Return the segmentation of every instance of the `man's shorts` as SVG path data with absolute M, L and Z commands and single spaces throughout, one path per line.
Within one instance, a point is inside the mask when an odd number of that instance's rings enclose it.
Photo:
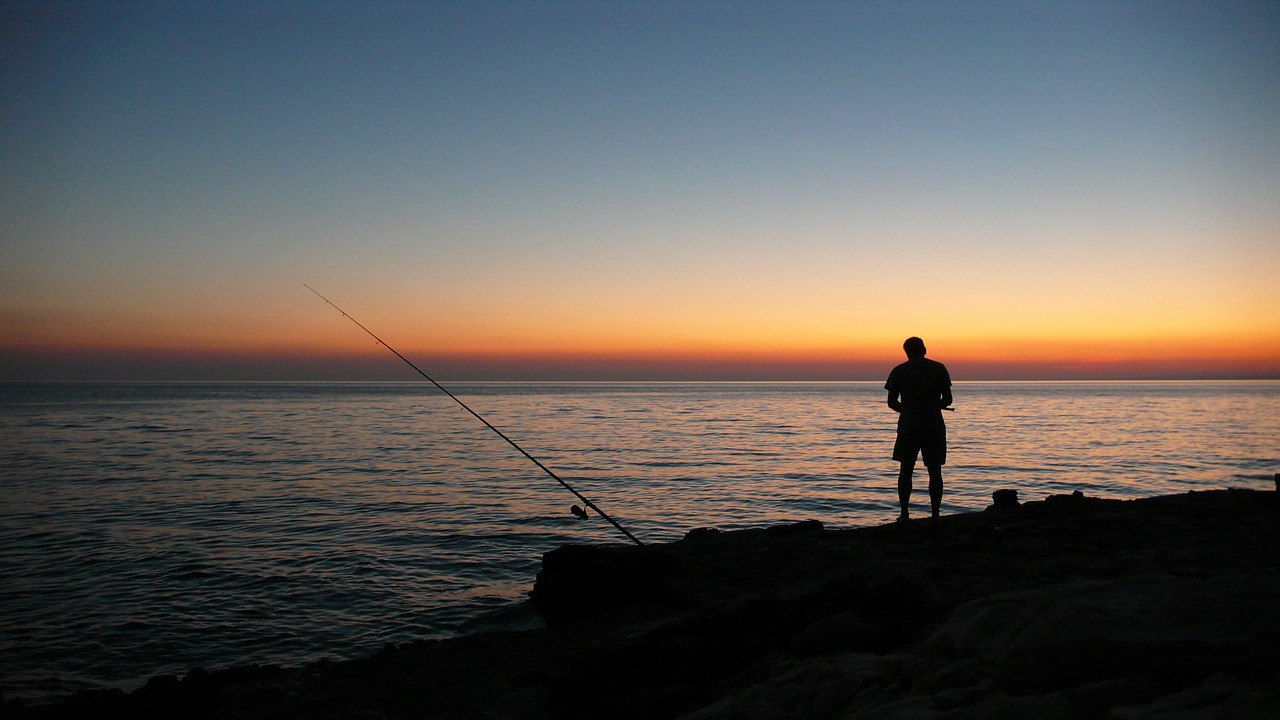
M 945 426 L 923 430 L 912 430 L 899 428 L 892 455 L 894 461 L 914 463 L 918 455 L 922 456 L 925 467 L 946 465 L 947 443 Z

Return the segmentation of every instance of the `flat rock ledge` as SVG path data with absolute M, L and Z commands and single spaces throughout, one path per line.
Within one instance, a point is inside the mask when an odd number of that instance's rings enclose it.
M 1274 716 L 1280 699 L 1280 502 L 1275 491 L 1222 490 L 1125 501 L 1066 495 L 1025 503 L 1004 495 L 987 511 L 834 532 L 815 522 L 730 533 L 701 528 L 677 543 L 649 546 L 567 546 L 548 553 L 530 596 L 546 627 L 390 646 L 368 658 L 290 668 L 241 668 L 158 678 L 130 694 L 114 691 L 83 692 L 51 706 L 5 703 L 0 716 L 24 718 L 680 718 L 703 720 L 735 718 L 1254 718 Z

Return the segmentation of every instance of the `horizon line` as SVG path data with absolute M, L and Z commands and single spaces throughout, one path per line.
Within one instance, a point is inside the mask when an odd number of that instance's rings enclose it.
M 0 349 L 0 382 L 414 382 L 420 380 L 391 353 L 363 354 L 323 353 L 233 352 L 196 350 L 7 349 Z M 666 355 L 600 357 L 528 355 L 518 356 L 426 354 L 416 358 L 432 378 L 461 382 L 881 382 L 903 358 L 869 357 L 824 358 L 773 356 L 710 357 Z M 1200 357 L 1131 357 L 1107 359 L 1072 358 L 986 359 L 958 358 L 950 361 L 946 355 L 932 356 L 946 363 L 956 381 L 1126 381 L 1257 380 L 1280 379 L 1280 358 Z

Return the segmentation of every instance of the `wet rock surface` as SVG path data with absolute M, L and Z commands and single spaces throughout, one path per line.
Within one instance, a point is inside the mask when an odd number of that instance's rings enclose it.
M 389 647 L 367 659 L 294 668 L 246 668 L 159 678 L 133 693 L 82 693 L 57 705 L 27 708 L 10 702 L 3 713 L 13 717 L 408 718 L 1165 718 L 1270 717 L 1280 697 L 1280 505 L 1274 492 L 1227 490 L 1127 501 L 1064 495 L 1040 501 L 998 502 L 991 511 L 842 531 L 823 530 L 819 522 L 731 533 L 701 530 L 676 543 L 652 546 L 565 547 L 547 554 L 531 595 L 548 627 Z

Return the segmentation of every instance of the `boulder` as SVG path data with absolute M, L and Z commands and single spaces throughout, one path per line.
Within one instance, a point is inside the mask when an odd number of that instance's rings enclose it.
M 992 495 L 993 504 L 987 510 L 1003 510 L 1017 508 L 1020 504 L 1017 490 L 1013 489 L 1004 489 L 995 491 Z

